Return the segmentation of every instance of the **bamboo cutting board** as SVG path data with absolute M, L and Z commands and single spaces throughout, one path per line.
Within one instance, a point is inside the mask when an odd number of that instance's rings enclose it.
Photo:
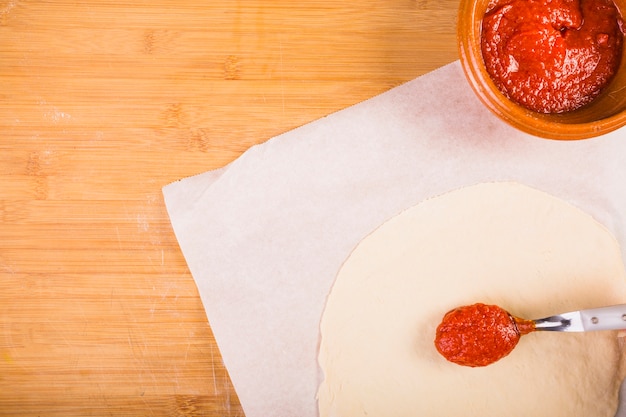
M 141 416 L 244 416 L 243 411 L 223 364 L 195 286 L 173 234 L 161 196 L 161 188 L 174 180 L 223 166 L 254 144 L 370 97 L 456 59 L 455 28 L 457 0 L 265 1 L 184 0 L 82 1 L 0 0 L 0 416 Z

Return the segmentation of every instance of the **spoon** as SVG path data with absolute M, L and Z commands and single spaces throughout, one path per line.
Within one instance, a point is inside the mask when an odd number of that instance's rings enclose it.
M 465 366 L 475 367 L 488 365 L 508 355 L 518 343 L 521 336 L 536 331 L 550 331 L 577 332 L 601 330 L 615 330 L 626 329 L 626 304 L 569 312 L 534 320 L 515 317 L 499 306 L 479 303 L 471 305 L 459 307 L 446 313 L 436 332 L 435 345 L 440 354 L 450 361 Z
M 576 332 L 603 330 L 617 330 L 626 329 L 626 304 L 615 305 L 591 309 L 575 311 L 552 316 L 540 319 L 533 320 L 534 326 L 534 330 L 543 331 L 553 331 Z

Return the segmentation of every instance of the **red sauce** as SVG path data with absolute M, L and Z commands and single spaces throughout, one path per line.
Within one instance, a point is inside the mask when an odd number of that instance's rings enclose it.
M 620 64 L 624 34 L 622 17 L 612 0 L 493 0 L 483 19 L 481 45 L 483 58 L 488 72 L 496 85 L 506 96 L 529 109 L 543 113 L 559 113 L 573 110 L 591 102 L 614 76 Z
M 479 303 L 473 305 L 456 308 L 445 315 L 436 332 L 435 345 L 440 354 L 450 361 L 464 366 L 477 367 L 488 365 L 506 356 L 514 349 L 522 335 L 536 330 L 532 321 L 515 318 L 498 306 Z

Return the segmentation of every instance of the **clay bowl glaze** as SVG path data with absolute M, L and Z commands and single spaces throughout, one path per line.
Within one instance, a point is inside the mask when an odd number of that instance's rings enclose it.
M 498 90 L 485 69 L 481 51 L 481 28 L 482 20 L 490 0 L 461 0 L 458 17 L 457 37 L 460 61 L 467 80 L 478 97 L 490 111 L 509 124 L 527 133 L 547 139 L 570 140 L 584 139 L 602 135 L 626 125 L 626 41 L 623 49 L 621 61 L 617 74 L 594 101 L 576 110 L 558 114 L 542 114 L 527 109 L 510 100 Z M 626 0 L 614 0 L 622 15 L 626 17 Z

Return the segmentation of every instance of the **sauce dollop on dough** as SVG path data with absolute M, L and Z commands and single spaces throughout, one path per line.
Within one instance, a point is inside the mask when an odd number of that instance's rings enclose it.
M 591 102 L 614 76 L 620 64 L 624 34 L 622 16 L 612 0 L 493 0 L 482 21 L 481 49 L 487 71 L 500 91 L 512 100 L 531 110 L 542 113 L 559 113 L 574 110 Z
M 472 305 L 459 307 L 446 313 L 436 332 L 435 345 L 440 354 L 450 361 L 461 365 L 473 367 L 485 366 L 497 361 L 508 355 L 514 349 L 522 335 L 534 331 L 534 325 L 532 321 L 515 318 L 499 306 L 478 303 Z

